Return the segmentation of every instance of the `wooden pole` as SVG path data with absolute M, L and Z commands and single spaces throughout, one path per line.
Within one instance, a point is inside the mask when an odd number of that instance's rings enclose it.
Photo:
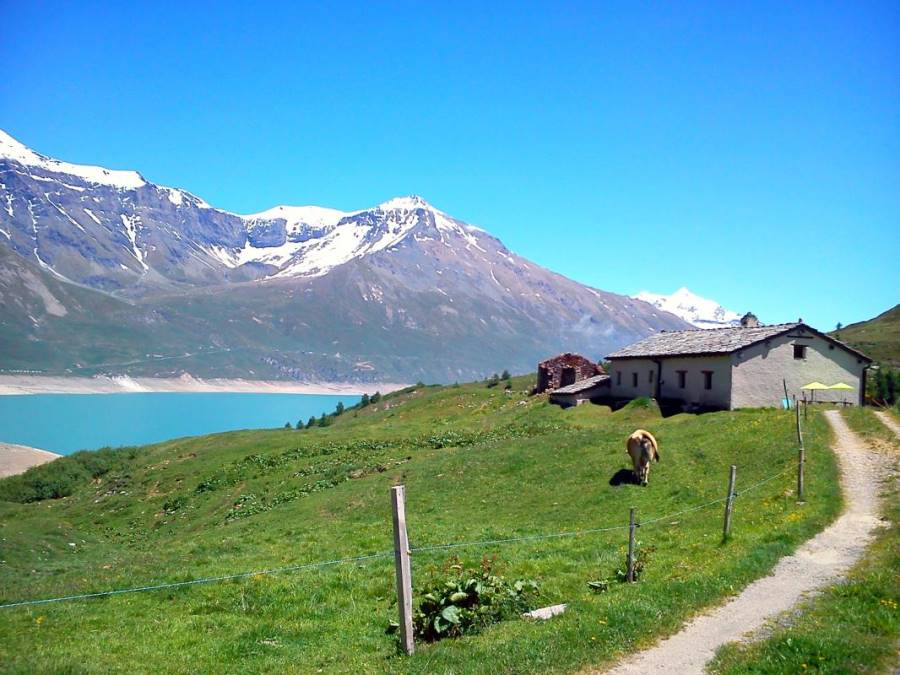
M 805 448 L 802 439 L 799 445 L 798 466 L 797 495 L 799 503 L 804 501 L 804 491 L 805 487 L 804 480 L 805 456 Z
M 799 408 L 797 404 L 796 396 L 794 396 L 795 418 L 797 438 L 798 438 L 798 443 L 802 443 L 801 428 L 800 415 Z
M 635 509 L 633 506 L 630 510 L 629 521 L 629 538 L 627 560 L 627 580 L 630 584 L 634 582 L 634 555 L 635 533 Z
M 735 496 L 734 489 L 736 477 L 736 465 L 731 465 L 730 470 L 728 491 L 726 499 L 723 530 L 723 539 L 727 539 L 730 534 L 732 518 L 733 501 Z
M 412 589 L 410 556 L 405 513 L 405 488 L 402 484 L 391 488 L 396 578 L 397 595 L 399 618 L 401 647 L 408 656 L 414 653 L 414 640 L 412 620 Z

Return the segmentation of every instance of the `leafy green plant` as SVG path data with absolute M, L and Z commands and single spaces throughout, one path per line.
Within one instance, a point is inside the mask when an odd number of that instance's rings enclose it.
M 452 558 L 445 564 L 440 574 L 433 577 L 416 594 L 421 600 L 413 616 L 414 633 L 418 638 L 428 641 L 435 641 L 449 637 L 456 637 L 475 632 L 490 624 L 518 616 L 529 609 L 529 603 L 538 595 L 538 585 L 534 580 L 520 579 L 511 581 L 495 573 L 497 559 L 484 557 L 478 567 L 466 567 L 460 563 L 458 558 Z
M 634 555 L 634 566 L 633 575 L 634 581 L 638 581 L 642 577 L 646 567 L 656 549 L 656 546 L 650 546 L 642 547 L 638 541 Z M 624 569 L 617 569 L 615 574 L 616 578 L 619 582 L 627 582 L 627 561 Z

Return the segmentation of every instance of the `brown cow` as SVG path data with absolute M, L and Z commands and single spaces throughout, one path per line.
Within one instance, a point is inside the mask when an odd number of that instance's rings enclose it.
M 649 431 L 638 429 L 630 435 L 626 442 L 627 451 L 632 460 L 634 476 L 644 487 L 648 484 L 648 480 L 651 460 L 659 462 L 660 456 L 656 439 Z

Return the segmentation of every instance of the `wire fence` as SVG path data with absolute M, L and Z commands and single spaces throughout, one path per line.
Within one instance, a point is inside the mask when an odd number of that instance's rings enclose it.
M 0 605 L 0 609 L 5 609 L 107 597 L 125 594 L 172 589 L 271 575 L 295 572 L 395 556 L 395 550 L 386 551 L 329 560 L 305 563 L 241 573 L 205 577 L 183 581 L 156 584 L 97 592 L 19 601 Z M 424 545 L 408 548 L 410 554 L 438 551 L 469 547 L 490 546 L 513 543 L 585 536 L 606 532 L 629 530 L 630 524 L 605 527 L 511 537 Z M 698 505 L 636 523 L 636 527 L 646 527 L 727 502 L 728 495 Z M 780 471 L 734 493 L 734 497 L 741 496 L 779 478 L 795 468 L 789 465 Z

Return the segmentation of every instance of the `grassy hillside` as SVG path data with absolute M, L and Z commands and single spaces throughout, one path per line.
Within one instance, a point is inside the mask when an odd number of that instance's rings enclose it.
M 423 388 L 387 397 L 363 410 L 344 413 L 332 427 L 303 431 L 269 430 L 226 433 L 119 451 L 96 460 L 44 466 L 25 479 L 0 482 L 0 492 L 12 499 L 67 473 L 74 488 L 70 496 L 27 503 L 0 502 L 0 603 L 266 569 L 392 550 L 388 488 L 405 483 L 411 546 L 567 532 L 623 525 L 632 504 L 643 521 L 704 504 L 724 496 L 729 464 L 738 464 L 738 491 L 794 465 L 795 449 L 791 414 L 771 409 L 660 418 L 653 408 L 636 403 L 618 412 L 594 405 L 563 411 L 525 393 L 530 382 L 520 377 L 511 393 L 479 384 Z M 834 517 L 841 506 L 826 424 L 814 410 L 808 422 L 807 504 L 795 505 L 791 471 L 737 497 L 732 539 L 721 543 L 722 504 L 674 516 L 639 529 L 638 540 L 647 562 L 639 584 L 612 583 L 605 593 L 593 593 L 586 582 L 611 577 L 623 566 L 627 530 L 413 553 L 414 586 L 420 587 L 453 555 L 471 564 L 495 554 L 505 574 L 541 582 L 540 605 L 570 602 L 568 612 L 547 622 L 506 621 L 473 636 L 421 646 L 413 657 L 400 656 L 385 628 L 396 616 L 391 557 L 203 585 L 28 607 L 0 609 L 0 669 L 8 671 L 87 671 L 566 672 L 604 663 L 676 629 L 689 614 L 734 593 Z M 628 464 L 623 439 L 638 426 L 652 430 L 660 440 L 661 462 L 652 469 L 649 488 L 609 483 Z
M 852 324 L 832 333 L 837 338 L 866 354 L 878 362 L 888 364 L 894 367 L 900 367 L 900 303 L 891 309 L 870 320 Z

